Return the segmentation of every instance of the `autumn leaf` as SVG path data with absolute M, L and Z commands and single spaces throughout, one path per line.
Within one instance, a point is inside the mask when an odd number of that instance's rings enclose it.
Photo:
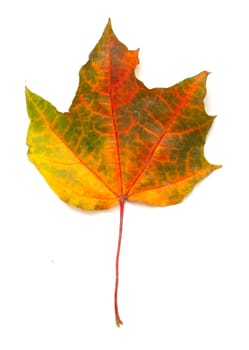
M 79 75 L 79 85 L 76 95 L 68 112 L 60 112 L 48 101 L 26 89 L 27 110 L 31 121 L 27 135 L 28 155 L 55 193 L 64 201 L 71 205 L 88 210 L 106 209 L 120 204 L 120 224 L 116 263 L 116 277 L 114 302 L 116 322 L 118 326 L 122 324 L 118 309 L 119 258 L 122 233 L 124 206 L 126 201 L 140 202 L 156 206 L 165 206 L 179 203 L 193 188 L 197 183 L 219 167 L 211 164 L 205 159 L 204 152 L 205 139 L 214 118 L 206 114 L 203 101 L 206 93 L 206 81 L 208 73 L 204 72 L 183 81 L 169 88 L 159 88 L 149 89 L 133 74 L 138 61 L 138 50 L 130 51 L 118 40 L 112 30 L 110 19 L 101 38 L 91 53 L 88 61 L 81 69 Z

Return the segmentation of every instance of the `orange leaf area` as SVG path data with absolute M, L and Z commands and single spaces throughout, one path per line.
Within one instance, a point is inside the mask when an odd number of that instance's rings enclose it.
M 193 188 L 197 183 L 220 166 L 210 164 L 205 158 L 204 153 L 205 138 L 214 119 L 206 114 L 203 101 L 206 93 L 206 81 L 208 73 L 204 71 L 169 88 L 159 88 L 149 89 L 135 77 L 134 69 L 138 63 L 138 50 L 131 51 L 116 38 L 109 21 L 101 38 L 91 53 L 88 61 L 81 69 L 78 89 L 69 111 L 62 114 L 50 103 L 26 88 L 27 109 L 31 121 L 27 138 L 30 161 L 34 163 L 51 187 L 61 199 L 70 204 L 87 210 L 104 209 L 120 204 L 121 212 L 120 235 L 121 237 L 124 205 L 124 201 L 134 201 L 159 206 L 166 206 L 180 202 Z M 117 324 L 122 324 L 116 311 Z

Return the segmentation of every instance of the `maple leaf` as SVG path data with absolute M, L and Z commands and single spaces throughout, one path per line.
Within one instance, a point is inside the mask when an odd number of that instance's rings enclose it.
M 87 210 L 105 209 L 120 204 L 120 219 L 119 236 L 116 260 L 116 276 L 114 301 L 116 322 L 119 327 L 122 323 L 118 309 L 119 256 L 122 234 L 124 207 L 126 201 L 142 202 L 150 205 L 165 206 L 178 203 L 191 191 L 196 184 L 220 166 L 210 164 L 205 158 L 204 153 L 205 138 L 214 118 L 206 114 L 203 101 L 206 93 L 205 85 L 208 73 L 204 72 L 183 81 L 170 88 L 159 88 L 149 89 L 133 74 L 138 61 L 138 50 L 130 51 L 118 39 L 112 31 L 110 19 L 101 38 L 90 55 L 88 61 L 80 70 L 79 88 L 68 112 L 61 113 L 50 103 L 26 88 L 27 109 L 31 121 L 27 137 L 29 159 L 39 170 L 55 193 L 64 201 L 74 206 Z

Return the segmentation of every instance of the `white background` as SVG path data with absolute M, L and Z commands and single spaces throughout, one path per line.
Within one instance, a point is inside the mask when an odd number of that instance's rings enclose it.
M 196 1 L 192 0 L 159 1 L 121 1 L 91 0 L 50 1 L 6 0 L 0 4 L 0 162 L 0 205 L 0 349 L 5 350 L 72 350 L 126 349 L 211 350 L 249 349 L 249 248 L 248 187 L 249 69 L 248 38 L 249 28 L 247 1 Z M 120 265 L 120 311 L 124 324 L 119 330 L 115 325 L 113 305 L 114 265 L 118 232 L 119 208 L 96 213 L 90 213 L 72 209 L 59 200 L 27 158 L 25 141 L 28 124 L 24 94 L 25 83 L 32 90 L 50 101 L 62 112 L 68 109 L 77 87 L 79 69 L 99 39 L 109 16 L 112 20 L 113 28 L 118 38 L 131 49 L 140 48 L 140 66 L 136 74 L 149 87 L 166 87 L 204 70 L 213 72 L 208 79 L 207 113 L 218 116 L 207 139 L 206 156 L 212 164 L 223 164 L 223 168 L 215 172 L 194 189 L 193 193 L 181 204 L 165 208 L 153 208 L 127 203 Z

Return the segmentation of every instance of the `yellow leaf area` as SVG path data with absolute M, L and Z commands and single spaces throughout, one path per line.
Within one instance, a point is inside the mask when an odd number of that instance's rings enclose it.
M 110 208 L 123 200 L 136 201 L 158 206 L 165 206 L 180 202 L 193 188 L 197 183 L 219 167 L 211 164 L 205 159 L 204 152 L 205 139 L 214 118 L 206 114 L 203 101 L 206 93 L 205 85 L 208 73 L 204 72 L 183 81 L 170 88 L 161 88 L 149 89 L 133 74 L 138 61 L 138 50 L 130 51 L 116 38 L 109 21 L 100 40 L 89 56 L 89 60 L 80 70 L 79 88 L 68 112 L 61 113 L 50 103 L 26 88 L 27 109 L 31 121 L 27 138 L 29 150 L 29 158 L 36 166 L 54 191 L 66 202 L 77 207 L 90 210 Z

